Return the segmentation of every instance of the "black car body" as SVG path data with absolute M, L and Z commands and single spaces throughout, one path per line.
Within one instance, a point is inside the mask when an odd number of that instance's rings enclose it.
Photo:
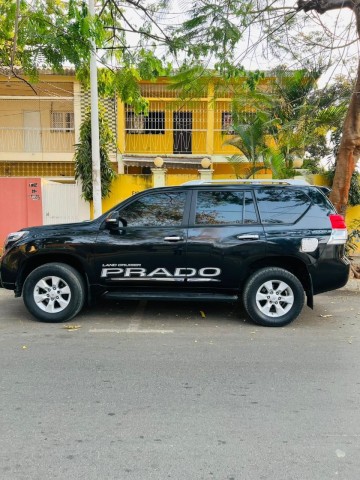
M 78 313 L 85 302 L 90 302 L 99 295 L 127 299 L 147 299 L 233 301 L 242 298 L 247 312 L 255 322 L 263 325 L 280 326 L 291 322 L 301 311 L 306 293 L 308 306 L 313 307 L 313 295 L 342 287 L 346 284 L 349 273 L 349 264 L 343 252 L 347 236 L 345 224 L 325 195 L 316 187 L 287 182 L 230 182 L 191 182 L 187 185 L 152 189 L 137 194 L 121 203 L 97 219 L 88 222 L 27 228 L 9 235 L 1 261 L 0 282 L 2 287 L 14 290 L 17 296 L 23 295 L 25 304 L 34 317 L 44 321 L 61 321 L 70 319 Z

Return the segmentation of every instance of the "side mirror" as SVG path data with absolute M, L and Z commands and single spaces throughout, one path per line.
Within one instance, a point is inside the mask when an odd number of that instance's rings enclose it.
M 105 220 L 105 224 L 107 229 L 114 231 L 118 231 L 125 227 L 127 222 L 119 217 L 119 213 L 117 211 L 113 211 Z

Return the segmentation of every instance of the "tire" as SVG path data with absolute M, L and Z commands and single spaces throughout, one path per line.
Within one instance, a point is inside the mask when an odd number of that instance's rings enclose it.
M 85 298 L 85 288 L 83 279 L 79 273 L 72 267 L 66 264 L 58 263 L 47 263 L 33 270 L 26 279 L 23 288 L 23 300 L 25 305 L 28 310 L 37 320 L 45 322 L 60 322 L 69 320 L 78 314 L 84 304 Z
M 257 271 L 250 277 L 245 286 L 243 293 L 243 301 L 245 309 L 253 321 L 259 325 L 275 327 L 280 327 L 288 324 L 297 318 L 303 308 L 304 302 L 304 290 L 302 285 L 297 277 L 285 269 L 273 267 L 268 267 Z

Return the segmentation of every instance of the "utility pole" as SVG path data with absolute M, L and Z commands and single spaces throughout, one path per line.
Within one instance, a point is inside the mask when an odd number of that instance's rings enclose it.
M 96 50 L 96 43 L 93 37 L 91 41 L 92 46 L 90 60 L 90 85 L 91 107 L 91 132 L 92 154 L 92 171 L 93 193 L 93 198 L 94 218 L 99 217 L 102 213 L 101 188 L 100 152 L 99 131 L 98 91 L 97 71 Z M 89 13 L 92 19 L 95 17 L 95 9 L 94 0 L 89 0 Z

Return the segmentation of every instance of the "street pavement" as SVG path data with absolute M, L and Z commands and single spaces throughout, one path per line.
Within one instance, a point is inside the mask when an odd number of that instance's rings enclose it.
M 198 303 L 100 302 L 66 324 L 47 324 L 33 321 L 23 306 L 22 299 L 14 299 L 12 292 L 0 290 L 0 388 L 0 478 L 4 480 L 82 479 L 87 480 L 261 480 L 327 480 L 331 479 L 358 480 L 360 476 L 360 292 L 343 289 L 315 297 L 315 309 L 304 308 L 303 313 L 293 324 L 279 329 L 259 327 L 248 320 L 240 306 Z

